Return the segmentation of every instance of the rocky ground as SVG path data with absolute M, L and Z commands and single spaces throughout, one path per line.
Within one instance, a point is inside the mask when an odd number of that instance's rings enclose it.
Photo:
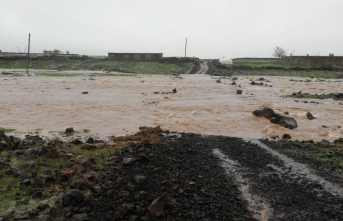
M 292 95 L 285 96 L 288 97 L 296 98 L 313 99 L 328 99 L 339 100 L 343 100 L 343 93 L 338 93 L 320 94 L 316 94 L 302 93 L 301 91 L 297 93 L 293 93 Z
M 331 143 L 324 140 L 318 143 L 311 141 L 271 140 L 245 140 L 238 138 L 163 131 L 159 128 L 148 128 L 142 127 L 137 134 L 124 137 L 112 137 L 100 140 L 95 137 L 78 137 L 70 127 L 66 131 L 67 135 L 48 139 L 29 135 L 22 139 L 0 133 L 0 193 L 1 203 L 0 208 L 1 220 L 178 220 L 343 220 L 343 182 L 342 171 L 343 165 L 342 138 Z

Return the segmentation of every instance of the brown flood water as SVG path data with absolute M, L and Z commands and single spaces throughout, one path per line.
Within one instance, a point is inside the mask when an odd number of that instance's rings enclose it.
M 222 79 L 221 83 L 217 83 L 209 75 L 183 75 L 182 79 L 169 76 L 155 76 L 140 75 L 128 77 L 92 77 L 94 81 L 85 76 L 71 77 L 0 77 L 0 127 L 13 128 L 23 132 L 32 132 L 39 130 L 45 133 L 49 131 L 63 131 L 68 127 L 72 127 L 76 130 L 81 131 L 88 128 L 92 133 L 104 135 L 124 135 L 136 132 L 139 126 L 158 126 L 173 131 L 232 136 L 247 138 L 260 138 L 275 135 L 281 136 L 286 133 L 290 134 L 294 140 L 312 139 L 317 141 L 323 139 L 333 140 L 343 136 L 343 105 L 343 101 L 306 99 L 308 102 L 313 101 L 320 103 L 302 103 L 302 99 L 295 103 L 293 98 L 283 98 L 279 96 L 300 91 L 310 93 L 329 93 L 342 92 L 343 82 L 333 82 L 336 80 L 328 80 L 324 82 L 297 82 L 289 81 L 290 77 L 263 77 L 272 82 L 266 82 L 270 87 L 251 85 L 249 79 L 259 79 L 255 76 L 251 77 L 239 76 L 236 84 L 241 84 L 243 95 L 236 95 L 237 86 L 231 86 L 231 79 Z M 271 123 L 266 119 L 253 116 L 252 111 L 257 109 L 264 105 L 269 106 L 279 113 L 287 111 L 298 121 L 298 129 L 290 130 Z M 305 116 L 309 110 L 317 119 L 310 121 Z M 154 94 L 154 92 L 171 92 L 173 88 L 177 88 L 178 93 L 162 94 Z M 80 94 L 86 90 L 90 94 Z M 321 128 L 322 124 L 329 128 Z

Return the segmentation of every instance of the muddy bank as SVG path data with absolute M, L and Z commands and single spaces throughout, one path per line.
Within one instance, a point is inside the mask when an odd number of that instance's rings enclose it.
M 320 94 L 316 94 L 302 93 L 301 91 L 297 93 L 293 93 L 290 95 L 286 95 L 285 97 L 297 98 L 310 99 L 328 99 L 339 100 L 343 100 L 343 93 L 338 93 Z

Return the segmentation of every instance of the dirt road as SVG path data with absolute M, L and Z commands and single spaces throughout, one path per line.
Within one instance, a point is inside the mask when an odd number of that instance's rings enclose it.
M 123 180 L 130 181 L 134 175 L 141 175 L 146 176 L 145 184 L 137 184 L 126 199 L 121 199 L 117 192 L 96 197 L 92 217 L 105 217 L 101 220 L 113 220 L 113 214 L 117 214 L 116 209 L 121 203 L 132 203 L 147 206 L 156 198 L 168 191 L 172 200 L 172 208 L 167 215 L 158 218 L 158 220 L 261 220 L 265 221 L 284 220 L 343 220 L 343 188 L 342 177 L 339 179 L 332 175 L 333 171 L 327 171 L 321 167 L 303 159 L 295 159 L 282 153 L 282 149 L 277 147 L 279 143 L 271 143 L 265 140 L 246 140 L 237 138 L 218 136 L 208 136 L 192 134 L 174 134 L 176 143 L 165 146 L 150 146 L 145 152 L 139 149 L 137 154 L 149 154 L 150 161 L 148 165 L 138 163 L 122 168 Z M 125 183 L 116 186 L 117 191 L 127 188 Z M 117 177 L 113 171 L 110 176 Z M 130 153 L 123 156 L 128 157 Z
M 206 73 L 208 69 L 208 67 L 207 62 L 203 62 L 205 63 L 200 63 L 200 70 L 195 74 L 206 74 Z

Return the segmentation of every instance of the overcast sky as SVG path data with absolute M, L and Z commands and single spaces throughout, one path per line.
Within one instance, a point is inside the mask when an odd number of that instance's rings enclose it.
M 343 0 L 211 0 L 102 0 L 0 0 L 0 50 L 7 52 L 16 52 L 18 47 L 23 52 L 27 44 L 28 33 L 31 33 L 31 52 L 39 52 L 56 49 L 73 53 L 92 55 L 105 55 L 109 52 L 163 52 L 165 56 L 184 56 L 185 39 L 188 38 L 187 56 L 193 56 L 204 58 L 271 57 L 275 46 L 279 46 L 285 48 L 288 54 L 294 51 L 294 55 L 327 55 L 331 53 L 343 56 Z

